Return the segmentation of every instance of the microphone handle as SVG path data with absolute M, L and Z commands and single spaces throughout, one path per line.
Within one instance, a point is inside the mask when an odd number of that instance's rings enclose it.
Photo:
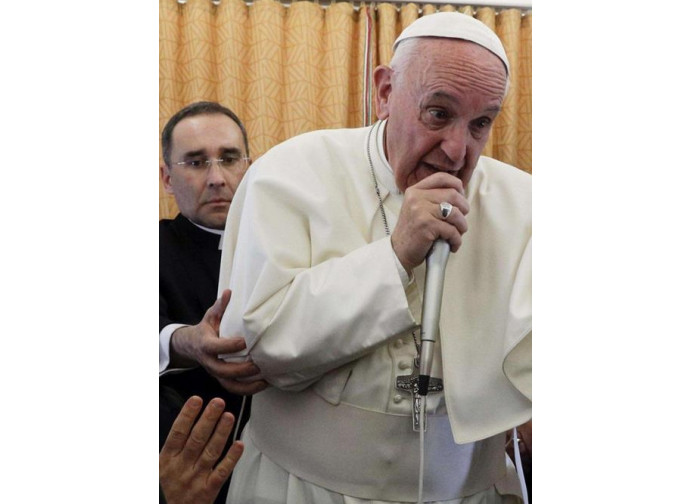
M 446 240 L 438 239 L 432 245 L 426 259 L 426 271 L 422 311 L 419 391 L 419 395 L 427 395 L 433 360 L 433 348 L 439 332 L 439 324 L 446 265 L 450 254 L 450 245 Z

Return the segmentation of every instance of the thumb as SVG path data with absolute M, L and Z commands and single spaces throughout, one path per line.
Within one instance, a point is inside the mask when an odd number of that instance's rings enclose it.
M 220 296 L 215 302 L 207 311 L 204 317 L 205 320 L 215 328 L 219 325 L 231 297 L 231 292 L 229 289 L 225 289 Z

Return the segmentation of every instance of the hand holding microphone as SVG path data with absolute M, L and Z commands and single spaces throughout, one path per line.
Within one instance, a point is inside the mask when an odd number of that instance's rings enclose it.
M 469 204 L 464 195 L 464 189 L 461 180 L 447 173 L 439 172 L 429 176 L 406 190 L 399 218 L 391 237 L 393 249 L 409 276 L 413 269 L 424 261 L 434 242 L 439 238 L 450 244 L 450 251 L 455 252 L 460 248 L 463 234 L 468 230 L 466 216 L 469 211 Z

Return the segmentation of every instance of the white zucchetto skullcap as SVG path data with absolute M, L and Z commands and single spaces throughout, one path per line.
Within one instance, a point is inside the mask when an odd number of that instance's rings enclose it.
M 421 17 L 404 29 L 393 45 L 394 52 L 400 42 L 407 39 L 421 37 L 435 37 L 460 39 L 473 42 L 485 48 L 500 58 L 504 64 L 509 76 L 509 63 L 503 45 L 496 34 L 482 22 L 468 15 L 457 12 L 440 12 Z

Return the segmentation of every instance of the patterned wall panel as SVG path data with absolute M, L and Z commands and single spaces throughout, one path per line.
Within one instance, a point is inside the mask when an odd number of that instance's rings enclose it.
M 285 24 L 284 59 L 284 79 L 285 99 L 282 104 L 283 140 L 313 130 L 322 128 L 319 106 L 320 88 L 321 84 L 320 73 L 322 66 L 323 51 L 322 46 L 324 17 L 323 10 L 318 4 L 309 2 L 297 2 L 288 9 Z
M 181 42 L 179 47 L 177 73 L 180 84 L 180 94 L 185 104 L 201 100 L 216 100 L 217 73 L 216 69 L 214 35 L 212 28 L 214 21 L 213 15 L 214 7 L 212 3 L 204 0 L 196 0 L 187 3 L 182 11 L 180 30 Z
M 216 66 L 218 81 L 216 93 L 218 101 L 231 109 L 244 121 L 247 116 L 246 109 L 246 99 L 249 82 L 248 66 L 249 62 L 248 53 L 248 6 L 241 0 L 225 0 L 218 5 L 214 28 L 215 34 Z
M 388 65 L 392 59 L 393 53 L 392 47 L 394 42 L 401 30 L 397 25 L 399 16 L 396 7 L 391 4 L 386 3 L 377 5 L 378 48 L 378 57 L 376 64 Z
M 512 165 L 517 165 L 517 146 L 518 130 L 517 126 L 518 114 L 518 98 L 519 92 L 518 85 L 520 34 L 520 11 L 516 9 L 510 9 L 499 13 L 496 24 L 496 32 L 499 36 L 505 48 L 511 70 L 510 77 L 510 89 L 503 103 L 501 112 L 497 118 L 494 128 L 495 136 L 494 157 Z
M 364 3 L 360 3 L 356 18 L 356 26 L 354 31 L 352 56 L 351 65 L 352 70 L 349 81 L 350 87 L 350 94 L 349 98 L 350 110 L 347 126 L 353 127 L 362 126 L 364 123 L 365 112 L 364 101 L 364 87 L 363 82 L 365 78 L 365 49 L 369 50 L 368 64 L 369 68 L 373 59 L 372 54 L 375 50 L 376 38 L 376 31 L 368 24 L 368 20 L 374 19 L 371 16 L 371 10 Z
M 176 83 L 177 55 L 180 36 L 178 20 L 180 15 L 177 3 L 166 0 L 160 0 L 159 5 L 159 136 L 158 140 L 159 150 L 159 162 L 162 163 L 162 154 L 160 146 L 160 134 L 169 117 L 182 107 L 182 103 Z M 178 211 L 174 198 L 164 191 L 162 182 L 159 176 L 159 218 L 174 216 Z
M 437 6 L 433 4 L 424 4 L 421 8 L 422 12 L 422 16 L 428 15 L 437 12 Z
M 406 28 L 414 21 L 419 18 L 419 7 L 415 4 L 409 3 L 401 7 L 400 12 L 400 32 Z
M 250 141 L 251 150 L 257 158 L 284 138 L 281 116 L 284 97 L 283 74 L 284 21 L 285 9 L 280 3 L 272 0 L 259 0 L 251 6 L 249 17 L 249 26 L 250 34 L 249 41 L 248 90 L 245 122 Z
M 493 8 L 485 7 L 477 9 L 477 11 L 474 17 L 496 32 L 496 12 Z M 495 150 L 495 134 L 496 129 L 492 128 L 487 142 L 482 152 L 483 155 L 490 157 L 496 157 Z
M 522 18 L 520 33 L 519 71 L 518 84 L 519 91 L 518 104 L 518 139 L 517 143 L 518 157 L 516 166 L 532 174 L 532 16 L 530 12 Z
M 326 11 L 323 38 L 323 55 L 321 77 L 321 88 L 319 99 L 321 107 L 322 123 L 324 128 L 340 128 L 348 124 L 350 89 L 350 79 L 354 71 L 353 44 L 357 15 L 352 4 L 342 2 L 334 4 Z

